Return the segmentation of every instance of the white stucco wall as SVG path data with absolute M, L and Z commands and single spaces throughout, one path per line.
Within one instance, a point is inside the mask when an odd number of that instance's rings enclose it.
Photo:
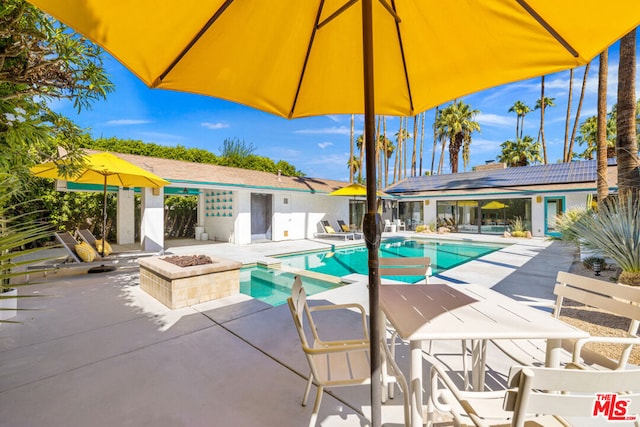
M 211 211 L 211 204 L 206 202 L 207 194 L 221 190 L 202 190 L 198 207 L 198 223 L 204 226 L 210 240 L 224 241 L 239 244 L 251 244 L 251 193 L 263 193 L 272 195 L 272 216 L 271 239 L 277 241 L 313 238 L 315 233 L 320 232 L 319 223 L 323 219 L 328 219 L 333 227 L 337 227 L 338 218 L 348 223 L 349 213 L 349 199 L 345 197 L 339 197 L 304 192 L 248 189 L 232 190 L 232 216 L 228 217 L 217 216 L 217 211 Z
M 135 205 L 134 190 L 121 188 L 118 190 L 117 203 L 117 244 L 131 244 L 135 243 L 135 220 L 134 222 Z
M 141 188 L 142 199 L 141 208 L 142 212 L 141 231 L 141 240 L 142 246 L 145 251 L 155 251 L 159 252 L 164 250 L 164 193 L 163 188 L 158 189 L 146 188 Z M 153 194 L 155 190 L 157 194 Z

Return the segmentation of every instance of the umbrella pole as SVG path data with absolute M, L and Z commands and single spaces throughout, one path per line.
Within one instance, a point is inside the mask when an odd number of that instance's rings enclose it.
M 107 224 L 107 177 L 108 176 L 104 175 L 103 208 L 103 218 L 102 241 L 102 245 L 101 256 L 104 257 L 105 255 L 106 228 Z
M 377 214 L 376 187 L 376 164 L 374 140 L 375 130 L 375 113 L 373 69 L 373 39 L 372 0 L 362 0 L 363 42 L 364 101 L 365 121 L 365 146 L 366 164 L 367 210 L 363 224 L 363 230 L 368 250 L 369 296 L 369 317 L 371 370 L 371 427 L 381 427 L 381 370 L 379 304 L 379 291 L 380 281 L 378 273 L 378 252 L 382 228 L 381 217 Z

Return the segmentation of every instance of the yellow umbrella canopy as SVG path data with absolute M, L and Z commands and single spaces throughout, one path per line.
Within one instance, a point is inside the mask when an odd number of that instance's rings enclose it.
M 363 36 L 363 6 L 369 1 L 326 0 L 284 1 L 185 0 L 178 3 L 153 0 L 31 0 L 38 6 L 105 48 L 149 86 L 209 95 L 233 101 L 289 118 L 315 115 L 364 113 Z M 640 22 L 640 3 L 636 0 L 496 0 L 474 1 L 408 0 L 371 1 L 373 30 L 375 114 L 413 115 L 455 98 L 504 83 L 551 73 L 585 64 Z
M 143 187 L 160 188 L 170 183 L 150 172 L 120 158 L 110 153 L 96 153 L 83 157 L 84 163 L 76 175 L 68 176 L 60 175 L 58 164 L 52 161 L 30 167 L 31 174 L 39 177 L 63 180 L 79 183 L 94 184 L 103 184 L 103 216 L 102 239 L 102 256 L 104 252 L 106 236 L 107 210 L 107 185 L 123 187 Z M 105 271 L 104 268 L 98 271 Z
M 64 176 L 60 175 L 58 164 L 54 162 L 48 162 L 34 166 L 30 170 L 32 174 L 39 177 L 65 180 L 80 183 L 108 185 L 123 187 L 153 187 L 158 188 L 169 184 L 169 182 L 152 173 L 114 155 L 110 153 L 96 153 L 84 157 L 84 164 L 76 175 L 70 176 Z
M 334 191 L 330 192 L 329 195 L 334 196 L 349 196 L 356 197 L 361 196 L 363 197 L 367 195 L 367 189 L 364 185 L 357 183 L 353 183 Z M 380 197 L 385 196 L 385 194 L 377 190 L 377 196 Z
M 485 205 L 483 205 L 481 209 L 485 209 L 489 210 L 496 209 L 502 209 L 507 207 L 509 206 L 501 202 L 495 200 L 490 202 Z
M 448 101 L 493 86 L 583 65 L 640 23 L 640 2 L 636 0 L 486 0 L 482 1 L 400 0 L 321 0 L 289 1 L 185 0 L 177 2 L 146 0 L 29 0 L 106 49 L 149 86 L 216 96 L 288 118 L 316 115 L 364 113 L 366 165 L 367 199 L 364 232 L 369 254 L 369 298 L 372 378 L 380 378 L 378 249 L 380 244 L 381 220 L 376 210 L 375 114 L 412 115 Z M 381 382 L 371 381 L 371 426 L 380 426 Z

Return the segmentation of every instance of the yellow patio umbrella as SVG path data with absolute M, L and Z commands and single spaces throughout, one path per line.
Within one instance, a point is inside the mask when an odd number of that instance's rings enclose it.
M 375 114 L 410 116 L 453 99 L 490 87 L 583 65 L 640 23 L 640 3 L 636 0 L 464 0 L 315 0 L 295 1 L 184 0 L 180 2 L 149 0 L 30 0 L 39 7 L 105 48 L 149 86 L 191 92 L 230 100 L 288 118 L 316 115 L 365 113 L 367 204 L 364 232 L 369 252 L 369 284 L 372 377 L 380 379 L 378 251 L 382 222 L 376 212 Z M 372 381 L 372 427 L 379 427 L 381 391 L 379 381 Z
M 367 189 L 364 185 L 357 183 L 353 183 L 348 185 L 337 190 L 330 192 L 329 195 L 334 196 L 338 196 L 365 197 L 367 194 Z M 376 193 L 378 197 L 382 197 L 386 195 L 385 193 L 378 191 Z
M 493 210 L 498 209 L 502 209 L 507 207 L 509 206 L 501 202 L 495 200 L 490 202 L 485 205 L 483 205 L 481 209 Z
M 87 155 L 83 158 L 84 163 L 77 173 L 71 176 L 60 175 L 59 164 L 52 161 L 30 167 L 31 174 L 39 177 L 63 180 L 79 183 L 94 184 L 102 184 L 104 188 L 103 207 L 102 256 L 104 256 L 107 216 L 107 186 L 130 187 L 140 187 L 159 188 L 169 184 L 169 182 L 150 172 L 118 157 L 110 153 L 103 152 Z

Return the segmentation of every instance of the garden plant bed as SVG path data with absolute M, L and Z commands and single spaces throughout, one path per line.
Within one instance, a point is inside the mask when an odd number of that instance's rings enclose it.
M 222 258 L 199 255 L 187 255 L 187 256 L 155 257 L 140 258 L 140 285 L 142 289 L 171 309 L 175 309 L 229 296 L 239 294 L 239 271 L 241 266 L 240 262 Z

